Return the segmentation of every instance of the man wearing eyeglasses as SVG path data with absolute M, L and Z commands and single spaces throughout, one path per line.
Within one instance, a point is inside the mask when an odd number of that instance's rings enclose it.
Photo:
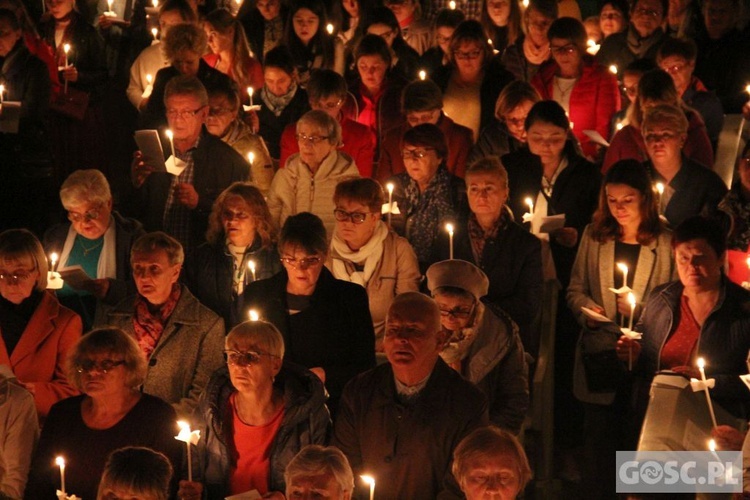
M 358 376 L 345 387 L 335 423 L 332 443 L 345 453 L 356 476 L 365 473 L 378 478 L 377 489 L 379 498 L 434 499 L 442 492 L 461 498 L 458 486 L 449 471 L 453 449 L 466 434 L 488 422 L 486 400 L 479 390 L 450 368 L 439 356 L 445 339 L 441 330 L 440 311 L 434 300 L 416 292 L 407 292 L 396 297 L 390 307 L 386 321 L 384 348 L 389 362 Z
M 627 30 L 608 36 L 603 42 L 601 48 L 596 56 L 596 60 L 605 67 L 615 66 L 620 71 L 635 60 L 645 58 L 655 60 L 658 49 L 666 36 L 662 28 L 663 23 L 668 10 L 668 0 L 637 0 L 633 5 L 630 12 L 630 24 Z
M 249 172 L 248 163 L 227 144 L 205 132 L 203 127 L 208 113 L 208 97 L 205 89 L 197 77 L 174 77 L 167 85 L 164 99 L 169 125 L 174 139 L 165 149 L 172 150 L 185 167 L 178 176 L 162 171 L 158 171 L 140 151 L 135 152 L 131 173 L 136 196 L 132 198 L 134 215 L 142 222 L 147 231 L 162 230 L 174 237 L 188 250 L 203 241 L 214 199 L 233 182 L 248 180 Z

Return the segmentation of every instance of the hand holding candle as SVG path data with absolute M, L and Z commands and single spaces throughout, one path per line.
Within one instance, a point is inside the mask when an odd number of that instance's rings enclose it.
M 178 421 L 177 424 L 179 426 L 180 430 L 179 434 L 174 438 L 177 440 L 186 443 L 187 453 L 188 481 L 192 482 L 192 462 L 190 445 L 196 445 L 200 438 L 200 430 L 191 431 L 190 426 L 186 421 Z
M 361 479 L 367 484 L 369 485 L 370 492 L 369 499 L 372 500 L 374 499 L 374 497 L 375 481 L 373 477 L 368 475 L 360 475 Z
M 701 379 L 704 384 L 704 389 L 708 407 L 714 430 L 718 427 L 709 391 L 705 374 L 705 362 L 704 358 L 700 357 L 697 360 L 697 364 L 701 377 Z

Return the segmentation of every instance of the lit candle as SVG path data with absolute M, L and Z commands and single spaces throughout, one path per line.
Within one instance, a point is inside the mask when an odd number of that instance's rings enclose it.
M 5 86 L 4 85 L 0 85 L 0 104 L 2 104 L 4 99 Z
M 618 269 L 623 273 L 623 283 L 622 288 L 627 288 L 628 284 L 627 285 L 628 279 L 628 266 L 624 263 L 621 262 L 616 264 Z
M 587 53 L 595 56 L 598 52 L 600 48 L 600 44 L 598 44 L 592 39 L 588 39 L 587 42 Z
M 196 445 L 200 437 L 200 430 L 191 431 L 190 426 L 186 421 L 178 421 L 177 424 L 180 429 L 179 434 L 174 439 L 185 442 L 187 450 L 188 481 L 192 482 L 192 464 L 191 451 L 190 444 Z
M 56 270 L 58 259 L 58 254 L 54 252 L 50 255 L 50 260 L 53 273 Z
M 373 500 L 374 498 L 375 481 L 373 477 L 368 475 L 360 475 L 361 479 L 367 484 L 369 485 L 370 493 L 370 497 L 369 495 L 370 500 Z
M 247 92 L 249 96 L 249 100 L 251 108 L 253 105 L 253 95 L 254 91 L 253 87 L 247 87 Z
M 108 11 L 107 14 L 114 14 L 113 10 L 113 6 L 114 0 L 107 0 L 108 7 Z
M 452 261 L 453 259 L 453 254 L 454 256 L 453 247 L 454 226 L 450 223 L 447 223 L 445 227 L 449 234 L 449 257 Z
M 709 450 L 712 452 L 715 452 L 717 448 L 716 443 L 714 439 L 710 439 L 708 443 Z
M 158 8 L 159 4 L 158 0 L 152 0 L 152 4 L 154 8 Z
M 533 201 L 531 197 L 526 197 L 524 201 L 525 203 L 529 208 L 529 214 L 533 216 L 534 210 L 534 206 Z
M 156 42 L 157 40 L 158 33 L 158 29 L 154 27 L 154 28 L 151 29 L 151 33 L 153 38 L 153 41 Z
M 609 70 L 612 74 L 617 75 L 618 71 L 618 69 L 616 65 L 613 64 L 609 66 Z
M 388 196 L 388 215 L 387 219 L 389 227 L 391 226 L 392 213 L 393 209 L 393 200 L 392 198 L 394 187 L 393 183 L 389 183 L 387 184 Z
M 173 137 L 173 133 L 171 129 L 166 129 L 166 134 L 170 142 L 171 151 L 172 155 L 176 163 L 176 158 L 174 146 Z
M 750 84 L 748 84 L 745 88 L 745 92 L 749 94 L 750 94 Z
M 252 309 L 250 309 L 248 314 L 249 316 L 249 320 L 252 321 L 259 321 L 260 317 L 259 318 L 259 314 L 256 310 Z
M 623 123 L 619 122 L 616 125 L 616 129 L 617 131 L 621 130 L 624 126 Z
M 151 74 L 147 74 L 146 77 L 147 84 L 142 94 L 142 98 L 149 98 L 153 90 L 153 88 L 152 84 L 153 78 Z
M 705 369 L 705 362 L 704 358 L 700 357 L 697 360 L 697 364 L 701 377 L 702 382 L 703 380 L 705 394 L 714 429 L 718 426 L 715 415 L 710 396 L 709 389 L 706 382 Z
M 55 460 L 56 465 L 58 465 L 60 470 L 61 484 L 61 491 L 64 495 L 66 494 L 65 479 L 65 466 L 66 466 L 64 458 L 62 456 L 58 456 Z
M 63 45 L 63 49 L 65 56 L 65 67 L 67 68 L 69 65 L 69 60 L 68 58 L 69 52 L 71 48 L 70 44 L 67 43 Z
M 523 9 L 528 8 L 529 4 L 529 0 L 522 0 L 522 6 L 525 8 Z
M 249 152 L 248 154 L 248 158 L 250 166 L 253 166 L 255 156 L 254 152 Z
M 333 35 L 334 31 L 334 27 L 333 24 L 329 23 L 326 27 L 326 31 L 327 31 L 329 35 Z
M 153 78 L 151 74 L 147 74 L 146 77 L 146 78 L 148 85 L 150 85 L 152 84 L 152 80 Z
M 248 267 L 251 273 L 254 282 L 256 279 L 256 265 L 254 260 L 249 260 L 248 263 Z
M 426 79 L 426 71 L 424 70 L 420 70 L 419 73 L 419 79 L 423 81 Z
M 627 296 L 627 300 L 630 306 L 630 309 L 629 326 L 628 328 L 631 332 L 633 328 L 633 321 L 635 308 L 636 304 L 636 300 L 634 294 L 630 291 Z
M 658 212 L 661 213 L 662 197 L 662 196 L 664 192 L 664 184 L 660 182 L 656 182 L 656 189 L 658 193 L 659 197 L 658 198 Z
M 453 0 L 451 0 L 449 3 L 449 7 L 451 10 L 455 10 L 456 8 L 456 2 Z

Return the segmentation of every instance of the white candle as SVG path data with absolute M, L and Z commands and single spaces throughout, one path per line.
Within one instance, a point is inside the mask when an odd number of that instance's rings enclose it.
M 419 73 L 419 79 L 423 81 L 426 79 L 426 71 L 424 70 L 420 70 Z
M 53 272 L 56 271 L 57 264 L 58 258 L 58 254 L 54 252 L 50 255 L 50 260 L 52 269 L 51 269 Z
M 455 10 L 456 8 L 456 2 L 453 0 L 451 0 L 449 3 L 449 7 L 451 10 Z
M 152 84 L 152 80 L 153 78 L 151 74 L 147 74 L 146 77 L 146 78 L 148 85 L 150 85 Z
M 705 366 L 705 362 L 704 358 L 700 357 L 697 359 L 697 363 L 701 377 L 701 379 L 704 383 L 704 389 L 707 402 L 714 429 L 718 426 L 715 415 L 711 400 L 708 386 L 706 385 Z
M 55 460 L 56 465 L 58 465 L 60 470 L 61 484 L 61 490 L 64 495 L 66 494 L 65 479 L 65 466 L 66 466 L 64 458 L 62 456 L 58 456 Z
M 185 442 L 187 450 L 188 481 L 192 482 L 192 460 L 190 444 L 196 445 L 200 437 L 200 430 L 191 431 L 190 426 L 186 421 L 178 421 L 177 424 L 180 429 L 179 434 L 174 439 Z
M 329 23 L 326 27 L 326 31 L 327 31 L 329 35 L 333 35 L 334 31 L 334 27 L 333 24 Z
M 4 99 L 5 86 L 4 85 L 0 85 L 0 104 L 2 104 Z
M 152 4 L 154 8 L 158 8 L 159 4 L 158 0 L 152 0 Z
M 254 282 L 256 279 L 256 265 L 254 260 L 249 260 L 248 263 L 248 267 L 251 273 Z
M 249 152 L 248 154 L 248 158 L 250 166 L 253 166 L 255 156 L 254 152 Z
M 628 283 L 628 267 L 625 263 L 619 262 L 621 263 L 617 263 L 617 267 L 623 274 L 623 283 L 622 287 L 627 289 Z
M 368 475 L 362 475 L 360 476 L 363 481 L 369 485 L 370 493 L 370 497 L 369 495 L 370 500 L 373 500 L 374 498 L 375 481 L 373 477 Z
M 529 4 L 529 0 L 522 0 L 522 6 L 525 8 L 523 9 L 528 8 Z
M 392 205 L 393 201 L 392 197 L 393 193 L 394 187 L 393 183 L 389 183 L 387 184 L 388 196 L 388 214 L 387 219 L 389 228 L 391 225 L 392 213 L 393 209 Z
M 524 201 L 525 203 L 529 208 L 529 212 L 533 217 L 534 208 L 533 201 L 531 197 L 526 197 Z
M 609 70 L 612 74 L 617 75 L 618 71 L 618 69 L 616 65 L 613 64 L 609 66 Z
M 256 310 L 252 309 L 250 309 L 248 314 L 249 316 L 249 320 L 252 321 L 259 321 L 260 317 L 259 318 L 259 314 Z
M 151 29 L 151 33 L 154 41 L 157 41 L 158 31 L 158 29 L 154 27 L 154 28 Z
M 630 291 L 627 296 L 627 300 L 630 306 L 629 328 L 628 328 L 631 332 L 633 328 L 633 321 L 635 308 L 636 304 L 636 300 L 634 294 Z
M 708 443 L 709 450 L 712 452 L 715 452 L 717 448 L 716 445 L 716 443 L 714 439 L 710 439 Z
M 152 82 L 153 78 L 151 74 L 147 74 L 146 77 L 147 84 L 142 94 L 142 98 L 149 98 L 153 90 Z
M 176 158 L 174 146 L 173 137 L 173 133 L 170 129 L 166 129 L 166 134 L 170 142 L 171 152 L 176 164 Z
M 253 87 L 247 87 L 247 92 L 249 96 L 249 100 L 251 108 L 253 105 L 253 95 L 254 91 Z
M 661 213 L 662 196 L 664 192 L 664 184 L 660 182 L 657 182 L 655 186 L 659 196 L 658 199 L 658 213 Z
M 108 13 L 110 14 L 114 14 L 113 10 L 113 6 L 114 0 L 107 0 L 108 8 Z
M 454 226 L 450 223 L 447 223 L 445 227 L 449 234 L 449 257 L 452 261 L 454 257 L 453 246 Z

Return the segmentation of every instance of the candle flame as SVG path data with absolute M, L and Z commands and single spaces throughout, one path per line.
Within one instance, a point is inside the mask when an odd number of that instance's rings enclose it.
M 326 31 L 327 31 L 329 35 L 332 35 L 334 31 L 334 27 L 333 24 L 329 23 L 326 27 Z
M 372 476 L 366 475 L 360 475 L 361 479 L 367 484 L 371 486 L 374 486 L 375 482 L 374 478 Z
M 67 43 L 63 45 L 63 49 L 66 55 L 69 52 L 71 47 L 69 43 L 68 45 Z
M 746 262 L 748 267 L 749 269 L 750 267 L 750 257 L 749 255 Z
M 609 66 L 609 70 L 612 74 L 616 75 L 618 73 L 618 69 L 616 65 L 613 64 Z
M 522 0 L 522 5 L 524 8 L 528 8 L 529 4 L 529 0 Z
M 112 7 L 113 7 L 114 0 L 107 0 L 109 11 L 112 11 Z
M 152 0 L 152 4 L 154 8 L 158 8 L 159 4 L 158 0 Z
M 54 252 L 53 252 L 50 257 L 50 259 L 53 265 L 57 262 L 58 258 L 58 254 Z
M 60 467 L 65 467 L 66 461 L 65 463 L 65 459 L 61 456 L 57 456 L 55 459 L 55 464 Z
M 426 72 L 424 70 L 420 70 L 419 72 L 419 76 L 420 80 L 425 80 L 426 78 Z
M 456 8 L 456 2 L 453 0 L 451 0 L 449 3 L 449 7 L 451 10 L 455 10 Z
M 153 28 L 152 27 L 151 32 L 154 38 L 156 38 L 158 34 L 158 30 L 157 28 Z
M 745 91 L 749 94 L 750 94 L 750 84 L 749 84 L 745 87 Z
M 248 157 L 250 165 L 254 165 L 253 164 L 255 158 L 255 154 L 253 152 L 249 152 L 248 155 Z
M 629 292 L 627 296 L 627 300 L 629 305 L 633 306 L 636 304 L 636 300 L 634 294 L 631 292 Z
M 533 211 L 533 201 L 531 197 L 526 197 L 524 201 L 525 204 L 531 208 L 529 209 Z
M 621 130 L 624 126 L 622 123 L 617 123 L 616 128 L 617 131 Z
M 390 195 L 392 193 L 394 189 L 394 184 L 392 183 L 388 183 L 387 185 L 387 189 Z
M 698 368 L 702 370 L 703 369 L 705 368 L 705 362 L 704 358 L 700 357 L 697 360 L 697 364 Z
M 171 129 L 167 129 L 165 133 L 170 141 L 173 139 L 173 133 Z
M 487 38 L 489 39 L 487 41 L 489 45 L 493 45 L 493 42 L 491 38 Z
M 709 450 L 713 452 L 715 452 L 717 448 L 716 445 L 716 443 L 714 439 L 710 439 L 708 443 Z
M 174 436 L 177 440 L 195 445 L 200 438 L 200 430 L 191 431 L 190 425 L 184 421 L 178 421 L 177 424 L 180 429 L 178 436 Z
M 592 39 L 589 38 L 587 41 L 587 46 L 590 47 L 594 47 L 596 44 L 596 42 Z
M 254 91 L 253 87 L 247 87 L 247 92 L 250 98 L 252 98 Z
M 256 266 L 254 260 L 249 260 L 248 262 L 248 266 L 249 270 L 253 273 L 255 272 Z
M 660 182 L 657 182 L 656 185 L 656 189 L 660 196 L 661 195 L 662 195 L 664 191 L 664 184 Z
M 252 309 L 250 310 L 249 311 L 249 317 L 250 321 L 259 321 L 260 317 L 259 318 L 259 314 L 256 310 Z
M 451 223 L 447 223 L 445 226 L 445 229 L 452 235 L 454 231 L 454 228 L 452 224 Z
M 619 270 L 625 273 L 628 271 L 628 266 L 624 263 L 621 262 L 616 264 Z
M 151 74 L 147 74 L 146 77 L 147 83 L 150 84 L 152 83 L 152 80 L 153 78 Z

